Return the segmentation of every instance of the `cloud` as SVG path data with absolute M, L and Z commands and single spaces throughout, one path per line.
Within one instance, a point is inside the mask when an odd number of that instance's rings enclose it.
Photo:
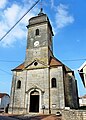
M 0 9 L 4 8 L 6 6 L 7 0 L 0 0 Z
M 0 26 L 2 26 L 0 30 L 0 38 L 1 40 L 2 36 L 4 36 L 5 33 L 18 21 L 26 12 L 30 7 L 31 5 L 32 7 L 32 1 L 31 4 L 30 3 L 27 8 L 26 5 L 27 7 L 27 2 L 29 1 L 25 0 L 22 0 L 21 2 L 23 3 L 21 4 L 18 2 L 14 2 L 4 8 L 3 11 L 0 11 L 0 16 L 1 14 L 0 21 Z M 26 34 L 27 30 L 26 27 L 28 23 L 29 18 L 30 18 L 35 15 L 38 10 L 36 9 L 39 9 L 35 7 L 35 9 L 33 9 L 22 19 L 10 33 L 1 41 L 0 42 L 0 46 L 3 47 L 9 47 L 13 46 L 16 41 L 18 42 L 18 41 L 20 42 L 26 40 Z M 9 4 L 8 2 L 7 4 Z
M 3 17 L 6 21 L 8 24 L 8 26 L 12 26 L 15 22 L 17 18 L 18 19 L 19 14 L 21 9 L 22 9 L 21 6 L 16 5 L 18 4 L 13 4 L 9 9 L 8 7 L 5 11 L 4 9 L 4 17 Z
M 51 0 L 51 8 L 52 8 L 56 7 L 54 5 L 54 0 Z
M 74 17 L 73 16 L 69 14 L 68 7 L 68 6 L 61 4 L 57 7 L 57 11 L 56 16 L 55 18 L 56 22 L 58 28 L 62 28 L 74 22 Z

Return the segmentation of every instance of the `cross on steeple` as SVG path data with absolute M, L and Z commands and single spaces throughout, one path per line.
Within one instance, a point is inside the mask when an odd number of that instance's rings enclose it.
M 44 14 L 43 13 L 42 2 L 43 4 L 42 0 L 40 2 L 40 11 L 38 15 Z
M 40 8 L 42 8 L 42 4 L 43 4 L 42 0 L 40 2 Z

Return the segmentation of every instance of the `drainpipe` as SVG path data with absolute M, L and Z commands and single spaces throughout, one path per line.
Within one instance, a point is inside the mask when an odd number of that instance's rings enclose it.
M 26 113 L 27 113 L 28 106 L 27 106 L 27 98 L 26 95 L 27 93 L 26 93 L 26 86 L 27 86 L 27 70 L 26 70 L 26 81 L 25 81 L 25 96 L 24 96 L 24 106 L 26 108 Z M 25 102 L 26 101 L 26 102 Z M 26 104 L 25 103 L 26 103 Z
M 48 66 L 48 73 L 49 71 L 48 75 L 49 85 L 49 114 L 51 114 L 50 101 L 50 66 Z

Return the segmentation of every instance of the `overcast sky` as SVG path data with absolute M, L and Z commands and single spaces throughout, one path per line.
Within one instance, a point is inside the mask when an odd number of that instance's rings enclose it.
M 9 94 L 10 94 L 12 75 L 11 69 L 15 68 L 25 60 L 26 47 L 27 37 L 27 30 L 26 25 L 27 27 L 29 18 L 38 14 L 40 10 L 41 5 L 43 8 L 44 13 L 46 13 L 49 18 L 50 21 L 54 32 L 53 42 L 54 54 L 56 58 L 57 58 L 74 71 L 75 73 L 78 85 L 78 89 L 79 93 L 80 96 L 86 94 L 86 89 L 83 87 L 82 82 L 77 72 L 77 69 L 85 62 L 86 58 L 86 52 L 85 54 L 86 48 L 86 18 L 85 14 L 86 8 L 86 0 L 42 0 L 42 4 L 40 2 L 23 18 L 16 26 L 4 39 L 0 41 L 0 92 L 5 92 Z M 2 38 L 7 31 L 23 16 L 26 12 L 37 0 L 0 0 L 0 38 Z

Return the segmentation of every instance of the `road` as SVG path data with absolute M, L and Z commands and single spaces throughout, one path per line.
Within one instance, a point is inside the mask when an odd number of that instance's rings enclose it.
M 55 115 L 41 115 L 37 116 L 10 116 L 12 117 L 6 116 L 0 116 L 0 120 L 62 120 L 61 117 L 59 117 Z
M 18 119 L 13 118 L 6 116 L 0 116 L 0 120 L 20 120 Z

